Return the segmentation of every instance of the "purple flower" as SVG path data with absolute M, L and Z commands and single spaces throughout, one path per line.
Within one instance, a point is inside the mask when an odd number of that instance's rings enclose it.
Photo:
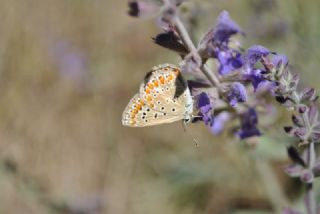
M 236 51 L 229 50 L 227 51 L 221 51 L 217 53 L 217 58 L 220 64 L 220 65 L 218 70 L 221 75 L 229 74 L 228 73 L 243 66 L 243 61 L 240 53 Z
M 300 212 L 290 208 L 284 208 L 282 212 L 282 214 L 302 214 Z
M 223 11 L 219 14 L 216 26 L 214 27 L 213 38 L 213 42 L 217 44 L 220 44 L 226 42 L 226 43 L 229 42 L 229 38 L 233 35 L 239 33 L 241 30 L 239 26 L 231 19 L 228 12 L 227 11 Z
M 245 56 L 245 61 L 248 66 L 252 68 L 255 64 L 257 62 L 263 57 L 265 57 L 271 53 L 268 49 L 262 46 L 258 45 L 255 45 L 251 47 L 247 50 L 247 52 Z
M 260 136 L 261 134 L 257 127 L 258 121 L 257 113 L 256 112 L 254 108 L 249 108 L 248 111 L 241 115 L 240 120 L 241 124 L 240 129 L 238 132 L 239 137 L 242 139 L 244 139 L 255 136 Z
M 247 70 L 245 74 L 244 73 L 244 78 L 250 81 L 254 89 L 254 91 L 257 91 L 260 85 L 270 81 L 265 79 L 264 74 L 263 76 L 263 71 L 259 69 L 252 69 L 248 67 L 247 66 Z M 269 88 L 271 89 L 274 87 Z
M 234 107 L 236 106 L 238 102 L 246 102 L 247 100 L 247 94 L 246 89 L 244 85 L 238 82 L 235 82 L 230 85 L 230 88 L 227 94 L 227 98 L 230 103 L 231 106 Z
M 284 127 L 284 129 L 290 136 L 294 136 L 298 138 L 302 142 L 306 143 L 311 142 L 319 142 L 320 140 L 320 125 L 318 121 L 319 116 L 319 112 L 317 106 L 313 104 L 310 107 L 302 106 L 299 107 L 300 115 L 293 115 L 292 118 L 293 126 L 288 126 Z M 307 113 L 307 118 L 302 115 L 306 113 Z
M 311 102 L 315 101 L 318 97 L 316 93 L 316 90 L 313 88 L 304 88 L 302 91 L 300 97 L 301 95 L 301 101 L 304 102 L 311 101 Z
M 272 59 L 272 64 L 277 67 L 279 67 L 281 64 L 286 66 L 288 63 L 288 58 L 284 55 L 275 55 Z
M 285 166 L 284 170 L 289 176 L 294 177 L 299 177 L 302 182 L 307 183 L 311 183 L 313 180 L 315 176 L 316 168 L 310 169 L 307 166 L 306 161 L 307 157 L 306 152 L 302 157 L 295 148 L 291 146 L 291 147 L 288 148 L 288 154 L 290 158 L 294 163 L 294 164 L 289 165 Z
M 51 55 L 53 61 L 57 66 L 57 70 L 61 75 L 61 76 L 65 78 L 73 81 L 77 84 L 81 85 L 85 83 L 86 82 L 88 77 L 87 68 L 88 61 L 84 53 L 72 47 L 71 46 L 67 41 L 61 41 L 59 40 L 52 45 L 49 50 L 49 54 Z
M 259 61 L 264 57 L 265 57 L 271 53 L 268 49 L 262 46 L 258 45 L 254 45 L 248 49 L 246 55 L 245 53 L 244 59 L 245 63 L 244 78 L 248 80 L 252 83 L 254 90 L 256 91 L 261 83 L 263 83 L 267 81 L 265 77 L 264 76 L 265 71 L 260 69 L 255 68 L 255 64 Z
M 228 12 L 224 11 L 219 14 L 217 22 L 214 27 L 210 29 L 200 41 L 198 48 L 200 55 L 204 58 L 208 58 L 210 57 L 217 58 L 219 51 L 225 50 L 223 51 L 229 50 L 228 46 L 229 40 L 231 36 L 240 32 L 241 32 L 241 30 L 239 26 L 230 18 Z
M 214 121 L 211 127 L 210 128 L 211 132 L 214 134 L 220 134 L 223 130 L 226 122 L 228 122 L 231 118 L 231 114 L 229 112 L 223 111 L 225 112 L 222 112 L 214 117 Z
M 213 108 L 211 104 L 210 99 L 207 94 L 208 93 L 203 92 L 202 93 L 198 95 L 197 100 L 197 106 L 199 110 L 199 117 L 200 115 L 203 121 L 204 121 L 206 125 L 210 126 L 212 125 L 214 120 L 212 110 Z

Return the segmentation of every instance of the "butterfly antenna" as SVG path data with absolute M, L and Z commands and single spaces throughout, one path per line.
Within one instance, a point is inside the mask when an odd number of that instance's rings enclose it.
M 189 132 L 191 133 L 187 132 L 187 126 L 186 121 L 183 120 L 183 128 L 186 133 L 190 134 L 190 136 L 191 136 L 196 147 L 199 147 L 199 143 L 197 139 L 193 136 L 191 132 Z

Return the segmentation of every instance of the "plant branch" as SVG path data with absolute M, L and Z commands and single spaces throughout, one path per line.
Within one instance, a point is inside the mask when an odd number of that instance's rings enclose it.
M 176 15 L 173 19 L 174 24 L 184 44 L 186 45 L 190 52 L 197 54 L 198 54 L 198 52 L 189 35 L 180 18 Z M 217 76 L 204 64 L 203 64 L 200 69 L 204 75 L 205 75 L 212 85 L 217 87 L 220 91 L 220 82 Z
M 308 214 L 317 214 L 317 207 L 316 203 L 315 194 L 313 186 L 313 182 L 307 184 L 307 190 L 305 198 L 305 204 L 307 211 Z M 306 149 L 307 149 L 307 157 L 308 167 L 311 171 L 313 169 L 315 160 L 315 152 L 314 143 L 312 142 L 310 143 L 309 143 Z

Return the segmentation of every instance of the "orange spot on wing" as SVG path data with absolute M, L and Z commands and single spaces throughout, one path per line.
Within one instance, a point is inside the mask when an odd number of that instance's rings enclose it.
M 149 94 L 150 93 L 150 89 L 148 88 L 145 89 L 146 94 Z
M 169 81 L 173 80 L 173 75 L 170 74 L 168 78 L 168 82 Z
M 137 104 L 137 107 L 136 108 L 138 111 L 142 109 L 142 105 L 141 104 Z
M 153 83 L 155 87 L 158 87 L 159 85 L 158 81 L 156 79 Z
M 151 89 L 153 89 L 153 87 L 152 83 L 148 83 L 148 87 Z
M 165 79 L 161 76 L 159 78 L 161 84 L 164 84 L 165 83 Z
M 136 122 L 132 120 L 128 123 L 130 123 L 130 125 L 134 125 L 135 123 Z
M 152 101 L 152 97 L 150 96 L 146 96 L 146 100 L 149 102 Z

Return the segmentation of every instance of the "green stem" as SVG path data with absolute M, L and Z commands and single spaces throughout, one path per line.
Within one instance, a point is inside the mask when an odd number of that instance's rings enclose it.
M 261 180 L 263 184 L 269 200 L 271 203 L 274 209 L 275 213 L 282 213 L 282 209 L 285 207 L 289 207 L 289 203 L 284 194 L 283 193 L 282 189 L 277 177 L 276 178 L 275 174 L 267 161 L 260 158 L 256 158 L 256 168 L 260 176 Z
M 308 214 L 317 214 L 317 207 L 316 203 L 315 194 L 313 186 L 313 182 L 309 183 L 308 182 L 306 189 L 307 187 L 305 199 L 305 204 L 307 211 Z M 312 142 L 308 144 L 307 149 L 307 159 L 308 167 L 311 171 L 314 166 L 315 160 L 315 152 L 314 143 Z

